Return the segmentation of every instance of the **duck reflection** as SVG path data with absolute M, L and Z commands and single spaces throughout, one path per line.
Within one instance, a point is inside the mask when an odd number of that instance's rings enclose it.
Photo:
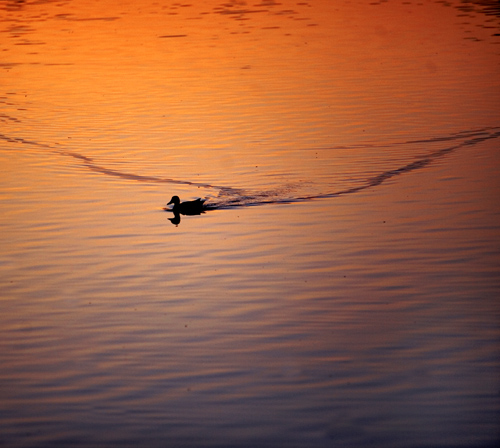
M 167 205 L 173 204 L 173 208 L 164 208 L 165 211 L 174 212 L 174 217 L 169 219 L 171 223 L 177 226 L 180 223 L 181 219 L 180 215 L 198 215 L 204 213 L 206 209 L 205 199 L 197 199 L 193 201 L 186 201 L 181 203 L 179 196 L 173 196 L 170 201 Z

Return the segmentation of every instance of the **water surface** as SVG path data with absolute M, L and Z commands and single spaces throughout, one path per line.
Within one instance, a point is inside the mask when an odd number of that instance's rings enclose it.
M 500 158 L 500 20 L 497 2 L 290 1 L 177 3 L 173 2 L 94 2 L 78 1 L 0 1 L 0 304 L 0 445 L 10 447 L 180 446 L 185 447 L 327 447 L 350 446 L 410 447 L 495 446 L 500 438 L 499 178 Z M 213 209 L 199 216 L 185 216 L 174 226 L 163 208 L 173 194 L 185 199 L 206 198 Z

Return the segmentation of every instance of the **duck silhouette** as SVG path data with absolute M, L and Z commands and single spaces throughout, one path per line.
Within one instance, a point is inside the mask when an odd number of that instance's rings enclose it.
M 173 207 L 170 209 L 165 208 L 165 210 L 173 212 L 175 216 L 181 214 L 186 215 L 198 215 L 204 212 L 206 208 L 204 204 L 205 199 L 197 199 L 193 201 L 186 201 L 181 203 L 179 196 L 173 196 L 170 201 L 167 205 L 173 204 Z

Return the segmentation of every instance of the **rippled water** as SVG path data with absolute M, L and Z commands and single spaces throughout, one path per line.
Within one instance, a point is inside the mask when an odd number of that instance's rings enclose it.
M 188 3 L 137 1 L 0 1 L 0 447 L 108 447 L 113 446 L 258 447 L 409 447 L 496 446 L 500 438 L 500 277 L 500 179 L 500 14 L 497 1 L 412 2 L 373 1 L 209 1 Z M 187 200 L 206 197 L 210 210 L 200 215 L 181 217 L 177 223 L 163 208 L 173 194 Z

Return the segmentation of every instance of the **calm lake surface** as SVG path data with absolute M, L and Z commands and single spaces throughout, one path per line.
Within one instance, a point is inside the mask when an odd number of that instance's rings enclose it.
M 0 447 L 495 447 L 500 439 L 500 13 L 497 1 L 431 1 L 317 0 L 171 2 L 144 0 L 102 1 L 0 0 Z M 163 207 L 176 194 L 183 200 L 206 198 L 212 209 L 201 215 L 175 217 Z

